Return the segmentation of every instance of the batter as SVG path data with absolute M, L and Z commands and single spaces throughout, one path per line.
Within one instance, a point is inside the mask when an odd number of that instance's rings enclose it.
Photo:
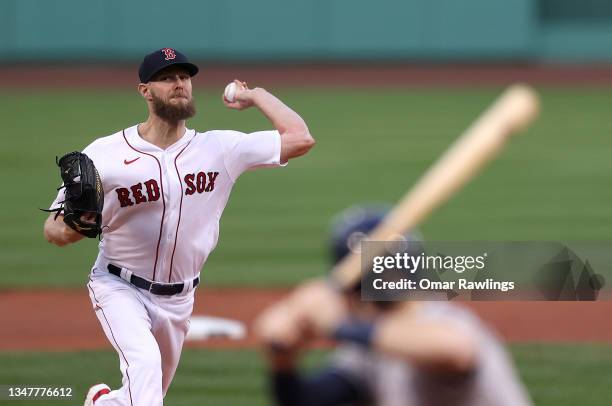
M 497 336 L 471 312 L 455 304 L 438 301 L 410 302 L 362 301 L 359 284 L 342 295 L 323 280 L 304 282 L 287 298 L 266 310 L 256 323 L 256 332 L 262 342 L 269 365 L 269 378 L 274 404 L 281 406 L 329 406 L 364 405 L 397 406 L 528 406 L 532 403 L 511 359 Z M 354 235 L 368 235 L 384 217 L 384 213 L 371 211 L 368 207 L 353 207 L 341 214 L 332 234 L 332 257 L 335 263 L 340 262 L 349 252 Z M 305 373 L 299 369 L 300 358 L 314 337 L 331 339 L 339 345 L 332 353 L 327 366 L 316 372 Z M 406 236 L 408 241 L 414 241 L 414 234 Z
M 300 116 L 267 91 L 260 88 L 249 89 L 245 83 L 237 80 L 234 101 L 222 100 L 228 108 L 240 110 L 255 106 L 269 119 L 275 130 L 250 133 L 216 130 L 201 132 L 186 127 L 186 120 L 195 114 L 191 77 L 198 73 L 198 68 L 181 53 L 173 49 L 164 48 L 146 55 L 140 67 L 138 91 L 148 105 L 148 120 L 94 141 L 83 150 L 93 161 L 101 177 L 104 191 L 103 230 L 98 256 L 89 277 L 88 290 L 96 314 L 108 339 L 119 355 L 123 386 L 114 391 L 104 384 L 93 385 L 85 401 L 86 406 L 134 405 L 152 406 L 161 405 L 177 368 L 194 301 L 194 289 L 198 286 L 200 270 L 217 243 L 220 219 L 234 184 L 243 172 L 252 168 L 282 166 L 290 159 L 305 154 L 315 144 L 307 126 Z M 78 241 L 84 237 L 65 225 L 61 218 L 51 214 L 45 223 L 44 234 L 48 241 L 60 247 Z M 49 209 L 60 207 L 64 194 L 61 190 Z

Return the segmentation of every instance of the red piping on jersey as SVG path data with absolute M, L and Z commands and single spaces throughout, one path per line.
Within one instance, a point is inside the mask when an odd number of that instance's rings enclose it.
M 152 280 L 155 281 L 156 272 L 156 268 L 158 261 L 160 242 L 161 242 L 163 227 L 163 221 L 165 214 L 165 202 L 163 186 L 162 170 L 161 165 L 158 159 L 153 155 L 139 150 L 133 147 L 128 141 L 125 134 L 125 130 L 122 131 L 124 140 L 128 146 L 137 152 L 154 158 L 158 165 L 159 170 L 161 193 L 163 208 L 161 220 L 160 225 L 160 231 L 156 251 L 156 255 L 155 259 L 153 276 Z
M 179 208 L 179 215 L 176 229 L 174 245 L 171 258 L 169 278 L 168 279 L 168 283 L 170 283 L 173 269 L 173 260 L 177 243 L 178 237 L 178 233 L 180 224 L 182 208 L 182 204 L 184 195 L 183 183 L 177 166 L 177 159 L 188 146 L 198 133 L 194 129 L 194 135 L 190 141 L 187 144 L 177 155 L 174 160 L 174 164 L 177 174 L 181 188 L 181 196 Z
M 91 292 L 96 303 L 96 305 L 101 311 L 107 326 L 111 334 L 111 336 L 115 344 L 124 360 L 126 364 L 126 374 L 128 382 L 128 388 L 130 400 L 130 404 L 133 406 L 133 403 L 131 391 L 131 381 L 128 370 L 130 366 L 125 355 L 123 351 L 119 345 L 114 335 L 113 331 L 102 307 L 99 302 L 91 285 L 92 281 L 90 276 L 87 286 Z

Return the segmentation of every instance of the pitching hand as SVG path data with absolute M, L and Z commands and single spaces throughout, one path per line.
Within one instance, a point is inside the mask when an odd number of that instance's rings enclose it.
M 249 89 L 246 82 L 243 82 L 235 78 L 234 82 L 236 85 L 236 90 L 233 102 L 228 101 L 225 97 L 225 95 L 222 95 L 222 99 L 224 104 L 229 108 L 239 110 L 243 110 L 248 108 L 254 105 L 253 98 L 255 89 Z

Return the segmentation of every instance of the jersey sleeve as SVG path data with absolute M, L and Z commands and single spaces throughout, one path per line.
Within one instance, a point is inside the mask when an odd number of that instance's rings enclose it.
M 60 188 L 56 197 L 53 201 L 49 207 L 49 210 L 54 210 L 60 207 L 65 198 L 65 190 L 64 188 Z M 63 182 L 60 186 L 60 187 L 63 186 Z
M 278 131 L 274 130 L 272 131 L 262 131 L 251 133 L 243 133 L 235 131 L 224 131 L 220 138 L 224 148 L 224 159 L 227 170 L 231 178 L 235 181 L 241 174 L 247 170 L 256 168 L 284 166 L 287 164 L 280 162 L 281 146 L 281 138 Z

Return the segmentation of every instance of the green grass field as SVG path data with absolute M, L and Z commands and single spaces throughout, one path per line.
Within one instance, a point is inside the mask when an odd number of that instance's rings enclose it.
M 275 92 L 304 116 L 319 144 L 308 156 L 290 163 L 288 168 L 247 173 L 238 181 L 222 220 L 219 244 L 203 271 L 204 282 L 209 286 L 287 285 L 327 271 L 326 238 L 331 215 L 356 202 L 395 202 L 463 129 L 494 99 L 500 89 L 462 90 L 298 90 L 280 89 Z M 609 240 L 612 236 L 612 224 L 609 147 L 608 136 L 612 127 L 609 116 L 612 94 L 608 89 L 543 89 L 544 114 L 532 129 L 515 139 L 496 162 L 423 225 L 422 231 L 429 240 Z M 42 224 L 46 215 L 36 209 L 50 204 L 60 177 L 53 158 L 70 150 L 81 149 L 93 140 L 145 119 L 145 106 L 135 92 L 72 91 L 68 92 L 44 92 L 0 93 L 0 108 L 3 113 L 4 132 L 0 163 L 0 181 L 7 186 L 3 198 L 0 264 L 5 271 L 0 286 L 9 287 L 82 285 L 96 252 L 96 241 L 89 240 L 61 250 L 51 246 L 42 238 Z M 188 124 L 196 129 L 227 128 L 251 131 L 270 127 L 257 111 L 235 112 L 223 108 L 216 93 L 197 92 L 199 115 Z
M 609 404 L 609 383 L 612 376 L 612 352 L 608 346 L 596 345 L 525 345 L 512 345 L 511 350 L 519 367 L 519 371 L 536 405 L 541 406 L 570 406 L 577 405 L 604 406 Z M 175 406 L 207 406 L 268 405 L 264 364 L 260 354 L 254 351 L 231 351 L 185 350 L 176 377 L 166 399 L 167 404 Z M 64 400 L 46 400 L 45 405 L 56 406 L 80 403 L 92 381 L 104 381 L 116 388 L 120 383 L 117 358 L 114 352 L 48 353 L 7 354 L 0 352 L 0 381 L 4 384 L 33 384 L 74 388 L 75 397 L 72 401 Z M 324 352 L 314 352 L 304 361 L 306 369 L 325 364 Z M 40 405 L 41 401 L 27 400 L 19 401 L 15 400 L 8 403 L 15 406 Z
M 244 175 L 239 181 L 222 220 L 220 242 L 203 271 L 204 283 L 210 286 L 285 286 L 327 271 L 326 238 L 331 215 L 356 202 L 395 202 L 457 135 L 494 99 L 500 89 L 414 90 L 307 90 L 271 89 L 304 116 L 319 144 L 309 155 L 280 170 L 266 170 Z M 612 104 L 612 93 L 607 89 L 567 89 L 543 89 L 544 116 L 525 135 L 516 138 L 495 163 L 422 226 L 422 233 L 430 240 L 610 240 L 612 236 L 609 135 L 612 131 L 609 108 Z M 135 92 L 98 91 L 41 92 L 27 91 L 16 93 L 0 92 L 0 109 L 3 119 L 3 147 L 0 153 L 0 182 L 5 185 L 1 215 L 0 288 L 58 287 L 83 285 L 97 248 L 93 239 L 60 250 L 50 245 L 42 238 L 42 225 L 46 215 L 36 210 L 52 201 L 59 178 L 53 157 L 83 147 L 93 140 L 145 119 L 145 107 Z M 612 378 L 612 347 L 585 345 L 518 345 L 512 347 L 520 371 L 538 405 L 608 405 L 609 383 Z M 167 402 L 173 405 L 265 405 L 261 358 L 254 352 L 188 350 L 185 354 Z M 0 353 L 0 384 L 62 384 L 75 386 L 79 401 L 89 384 L 112 376 L 117 387 L 119 375 L 115 353 L 106 352 L 79 353 Z M 225 110 L 216 93 L 197 91 L 199 114 L 189 125 L 196 129 L 228 128 L 251 131 L 269 127 L 256 111 L 237 112 Z M 49 406 L 69 403 L 48 401 Z M 14 400 L 11 405 L 28 404 Z

